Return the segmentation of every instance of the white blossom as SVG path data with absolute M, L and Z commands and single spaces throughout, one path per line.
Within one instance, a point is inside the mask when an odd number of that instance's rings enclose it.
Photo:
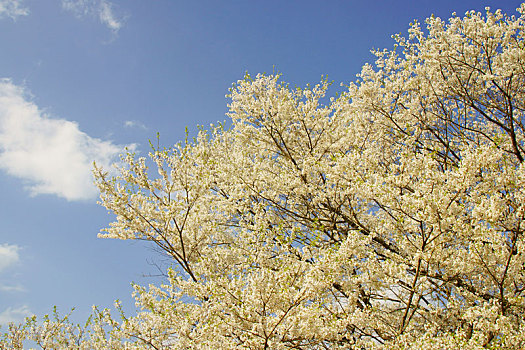
M 246 76 L 231 88 L 229 111 L 232 127 L 216 126 L 171 149 L 154 149 L 150 155 L 154 170 L 148 168 L 146 159 L 127 154 L 119 177 L 110 178 L 101 168 L 94 168 L 102 204 L 117 217 L 100 237 L 152 241 L 175 262 L 164 286 L 134 287 L 139 314 L 117 321 L 106 311 L 97 311 L 77 348 L 237 349 L 475 349 L 488 348 L 515 349 L 525 347 L 524 311 L 525 305 L 525 89 L 525 4 L 518 8 L 519 16 L 511 18 L 499 12 L 468 12 L 463 18 L 454 16 L 446 22 L 433 16 L 426 21 L 426 31 L 416 21 L 406 37 L 395 36 L 396 50 L 377 51 L 375 65 L 365 65 L 358 79 L 342 94 L 323 105 L 329 85 L 325 80 L 312 88 L 292 89 L 273 75 Z M 41 326 L 31 320 L 28 328 L 12 328 L 10 342 L 21 334 L 51 347 L 72 343 L 81 332 L 57 316 L 57 323 L 46 318 Z

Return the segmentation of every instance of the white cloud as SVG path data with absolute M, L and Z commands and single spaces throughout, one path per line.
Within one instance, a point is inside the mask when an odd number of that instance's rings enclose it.
M 106 0 L 62 0 L 62 4 L 63 8 L 71 12 L 76 16 L 80 18 L 87 16 L 98 18 L 98 20 L 108 28 L 115 34 L 121 29 L 125 21 L 124 16 L 116 16 L 114 8 L 115 8 L 114 4 Z
M 15 285 L 1 285 L 0 283 L 0 291 L 5 292 L 11 293 L 12 292 L 25 292 L 26 290 L 23 286 L 19 284 Z
M 4 270 L 4 269 L 13 264 L 19 261 L 19 256 L 18 252 L 20 248 L 16 245 L 5 244 L 1 244 L 0 247 L 0 271 Z
M 87 15 L 89 11 L 88 10 L 92 7 L 88 6 L 93 2 L 90 0 L 62 0 L 62 7 L 67 10 L 72 12 L 77 16 L 81 17 Z
M 5 17 L 9 17 L 15 20 L 20 16 L 25 16 L 29 14 L 29 9 L 22 6 L 22 0 L 0 0 L 0 18 Z
M 99 17 L 100 21 L 104 24 L 110 29 L 114 32 L 118 32 L 123 24 L 122 19 L 118 19 L 113 12 L 113 4 L 107 1 L 100 1 Z
M 10 266 L 20 261 L 19 250 L 20 252 L 20 247 L 16 245 L 12 245 L 5 243 L 0 245 L 0 272 L 1 272 Z M 22 285 L 18 284 L 12 284 L 12 277 L 9 283 L 5 284 L 0 280 L 0 292 L 7 292 L 11 293 L 16 292 L 22 292 L 26 290 Z
M 97 191 L 93 183 L 91 171 L 93 160 L 107 169 L 125 148 L 110 142 L 91 137 L 80 130 L 77 123 L 62 119 L 51 119 L 37 107 L 34 103 L 27 99 L 23 88 L 13 84 L 9 79 L 0 79 L 0 167 L 11 175 L 25 180 L 32 195 L 45 194 L 53 194 L 71 200 L 84 200 L 96 197 Z M 134 145 L 129 145 L 130 149 L 134 149 Z
M 129 128 L 138 128 L 142 129 L 147 130 L 147 127 L 142 123 L 138 121 L 128 120 L 124 122 L 124 127 Z
M 33 315 L 28 306 L 27 305 L 23 305 L 17 308 L 9 307 L 7 309 L 0 313 L 0 325 L 4 325 L 8 324 L 12 322 L 17 323 L 24 321 L 25 318 Z

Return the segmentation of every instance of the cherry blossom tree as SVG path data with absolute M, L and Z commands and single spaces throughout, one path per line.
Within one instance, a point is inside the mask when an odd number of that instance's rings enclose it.
M 200 131 L 196 138 L 168 149 L 155 148 L 147 159 L 131 154 L 125 155 L 117 177 L 96 166 L 94 171 L 103 206 L 115 214 L 115 220 L 100 236 L 107 238 L 149 240 L 174 261 L 163 286 L 135 287 L 138 314 L 116 320 L 107 310 L 96 310 L 86 326 L 75 326 L 58 317 L 40 324 L 33 319 L 4 335 L 4 345 L 22 339 L 67 343 L 71 348 L 182 349 L 475 349 L 488 348 L 517 349 L 525 346 L 525 3 L 513 17 L 486 9 L 486 13 L 468 12 L 463 18 L 455 15 L 446 22 L 434 16 L 426 20 L 426 30 L 414 21 L 406 37 L 394 35 L 395 49 L 375 52 L 375 65 L 365 65 L 355 82 L 351 82 L 338 97 L 327 98 L 328 81 L 302 89 L 289 87 L 276 75 L 247 76 L 232 86 L 228 115 L 232 122 Z

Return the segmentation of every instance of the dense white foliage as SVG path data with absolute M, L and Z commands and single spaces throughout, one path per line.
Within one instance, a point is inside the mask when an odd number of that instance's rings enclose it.
M 220 126 L 199 133 L 194 141 L 150 153 L 155 168 L 150 170 L 145 159 L 128 154 L 119 177 L 111 178 L 100 168 L 94 169 L 103 205 L 117 216 L 101 237 L 144 240 L 153 242 L 175 262 L 164 286 L 135 287 L 139 314 L 120 320 L 103 311 L 95 311 L 88 327 L 76 327 L 59 318 L 12 328 L 3 342 L 16 349 L 17 339 L 36 339 L 44 348 L 79 348 L 174 349 L 468 349 L 493 348 L 512 349 L 525 348 L 525 116 L 525 4 L 518 8 L 519 17 L 507 17 L 498 11 L 454 16 L 448 22 L 429 17 L 426 31 L 414 22 L 407 37 L 396 36 L 396 49 L 376 52 L 376 64 L 364 66 L 358 79 L 336 98 L 326 98 L 327 82 L 305 89 L 291 89 L 272 75 L 247 76 L 232 87 L 229 109 L 232 125 L 227 129 Z

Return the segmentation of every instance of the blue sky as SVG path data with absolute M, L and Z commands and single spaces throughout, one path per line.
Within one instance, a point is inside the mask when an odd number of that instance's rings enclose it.
M 318 82 L 323 74 L 337 83 L 353 81 L 363 64 L 373 60 L 370 48 L 392 48 L 392 33 L 405 33 L 412 19 L 422 20 L 432 14 L 447 19 L 455 10 L 459 15 L 470 9 L 483 10 L 486 5 L 513 14 L 521 1 L 403 1 L 346 0 L 302 1 L 270 0 L 261 1 L 97 0 L 0 0 L 0 204 L 0 324 L 19 320 L 28 315 L 49 313 L 55 304 L 62 313 L 76 306 L 79 320 L 88 314 L 93 304 L 108 308 L 119 298 L 127 310 L 133 310 L 131 281 L 143 284 L 159 282 L 159 278 L 143 276 L 158 274 L 154 264 L 165 266 L 164 258 L 144 243 L 98 239 L 96 234 L 112 220 L 112 216 L 96 204 L 97 194 L 91 182 L 90 166 L 93 160 L 109 166 L 127 146 L 142 154 L 148 153 L 148 143 L 159 131 L 161 145 L 168 146 L 184 139 L 186 126 L 193 135 L 198 126 L 226 120 L 228 87 L 246 73 L 279 71 L 292 86 Z

